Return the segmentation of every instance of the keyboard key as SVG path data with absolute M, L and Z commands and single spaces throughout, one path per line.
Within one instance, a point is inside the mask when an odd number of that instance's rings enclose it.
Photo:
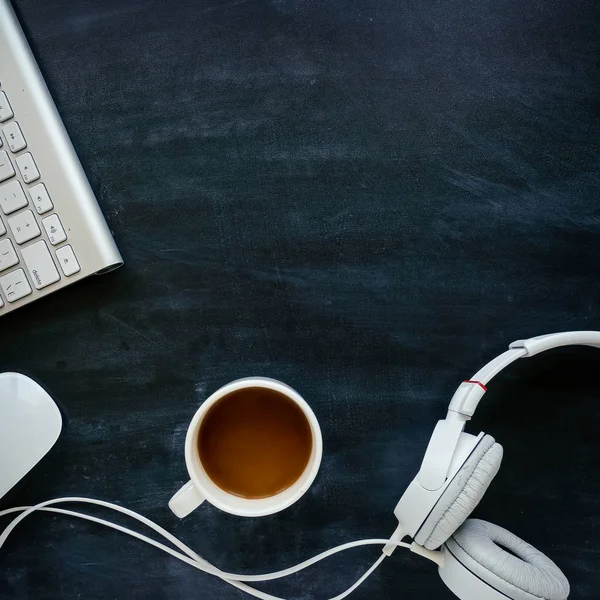
M 47 235 L 52 245 L 56 245 L 66 240 L 67 238 L 66 234 L 59 219 L 58 215 L 54 214 L 43 219 L 42 222 Z
M 17 157 L 16 162 L 22 177 L 25 183 L 29 183 L 38 179 L 39 179 L 40 175 L 31 153 L 28 152 Z
M 8 268 L 18 264 L 19 260 L 12 243 L 8 238 L 4 240 L 0 241 L 0 271 L 3 271 Z
M 4 127 L 3 130 L 5 136 L 10 150 L 14 153 L 26 148 L 27 144 L 20 128 L 19 124 L 16 122 L 12 122 Z
M 0 122 L 5 121 L 13 116 L 13 112 L 9 102 L 4 92 L 0 92 Z
M 0 236 L 3 236 L 6 232 L 7 231 L 5 226 L 1 219 L 0 220 Z
M 0 151 L 0 182 L 4 181 L 15 175 L 15 171 L 11 163 L 6 151 Z
M 23 269 L 17 269 L 0 278 L 0 285 L 9 303 L 14 302 L 32 293 L 32 290 L 27 280 Z
M 30 188 L 29 193 L 38 214 L 43 214 L 53 209 L 53 205 L 44 183 L 39 183 Z
M 24 193 L 20 182 L 15 180 L 0 187 L 0 205 L 4 214 L 10 214 L 27 205 L 27 199 Z
M 8 223 L 17 244 L 22 244 L 40 235 L 41 233 L 34 215 L 31 210 L 27 210 L 12 218 L 8 219 Z
M 73 250 L 69 244 L 56 250 L 56 255 L 59 263 L 65 276 L 70 276 L 80 271 L 80 267 Z
M 23 249 L 21 253 L 30 275 L 30 277 L 36 289 L 41 289 L 49 285 L 58 281 L 60 277 L 47 246 L 46 242 L 42 240 L 31 245 Z

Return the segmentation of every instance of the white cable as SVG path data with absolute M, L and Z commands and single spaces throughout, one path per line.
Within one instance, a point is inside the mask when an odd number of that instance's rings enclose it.
M 384 545 L 390 543 L 390 540 L 380 539 L 370 539 L 347 543 L 322 553 L 293 567 L 272 573 L 260 575 L 248 575 L 228 573 L 216 568 L 163 528 L 139 514 L 126 508 L 103 501 L 76 497 L 71 497 L 47 501 L 31 507 L 21 507 L 0 511 L 0 517 L 17 512 L 22 512 L 10 522 L 0 536 L 0 550 L 17 525 L 34 512 L 38 511 L 58 513 L 94 522 L 119 531 L 149 544 L 202 571 L 220 578 L 227 583 L 262 600 L 284 600 L 241 583 L 245 581 L 256 582 L 273 580 L 291 575 L 309 567 L 332 555 L 354 547 L 370 545 Z M 98 505 L 126 515 L 144 524 L 166 539 L 183 552 L 182 554 L 144 535 L 127 528 L 93 516 L 59 508 L 48 508 L 48 506 L 66 502 L 84 503 Z M 363 583 L 378 567 L 386 556 L 382 555 L 374 565 L 346 591 L 330 600 L 342 600 Z M 393 540 L 394 545 L 410 548 L 409 544 Z
M 279 578 L 301 570 L 333 554 L 352 547 L 371 544 L 385 544 L 388 540 L 365 540 L 347 544 L 323 553 L 291 569 L 261 576 L 249 576 L 223 573 L 208 563 L 168 532 L 139 514 L 124 508 L 101 501 L 91 500 L 80 498 L 66 498 L 47 502 L 31 507 L 23 507 L 0 512 L 0 516 L 23 510 L 24 512 L 13 520 L 0 536 L 0 548 L 19 522 L 37 510 L 61 513 L 91 521 L 116 529 L 152 545 L 201 570 L 219 577 L 228 583 L 248 593 L 264 600 L 283 600 L 237 582 L 241 579 L 260 581 Z M 68 510 L 44 508 L 50 504 L 62 503 L 60 502 L 80 502 L 97 504 L 128 515 L 146 524 L 181 548 L 195 560 L 192 560 L 153 540 L 126 528 L 95 517 Z M 365 580 L 381 564 L 381 558 L 347 591 L 331 600 L 342 600 Z
M 176 545 L 186 548 L 186 552 L 192 559 L 175 551 L 170 548 L 143 535 L 116 524 L 81 513 L 61 509 L 43 508 L 39 505 L 31 507 L 22 507 L 18 509 L 11 509 L 1 512 L 0 516 L 23 509 L 23 513 L 11 521 L 0 537 L 0 549 L 16 525 L 22 520 L 37 510 L 65 514 L 97 523 L 122 532 L 160 549 L 186 563 L 206 573 L 212 574 L 213 567 L 203 559 L 165 530 L 161 535 L 174 539 Z M 262 600 L 285 600 L 278 597 L 264 593 L 240 582 L 222 578 L 225 582 Z M 112 507 L 100 501 L 92 501 L 91 504 L 100 504 L 116 510 L 116 506 Z M 163 529 L 149 521 L 151 529 Z M 147 519 L 135 513 L 138 520 Z M 117 512 L 130 512 L 127 508 Z
M 366 539 L 344 544 L 324 552 L 291 568 L 271 573 L 256 575 L 237 574 L 225 572 L 215 567 L 203 559 L 179 540 L 151 521 L 149 526 L 164 537 L 172 538 L 173 543 L 182 549 L 188 556 L 193 557 L 193 560 L 152 539 L 127 528 L 93 516 L 64 509 L 27 507 L 18 507 L 0 512 L 0 517 L 11 513 L 26 511 L 31 508 L 37 511 L 57 513 L 72 516 L 100 524 L 127 534 L 153 546 L 209 574 L 225 579 L 253 582 L 260 582 L 273 580 L 286 577 L 305 569 L 337 553 L 356 547 L 388 543 L 388 540 L 378 539 Z M 400 543 L 393 544 L 410 548 L 410 544 Z
M 95 522 L 130 535 L 148 543 L 179 558 L 180 554 L 156 541 L 134 531 L 113 523 L 86 514 L 60 509 L 49 509 L 44 507 L 54 504 L 69 502 L 85 503 L 102 506 L 127 515 L 143 523 L 161 535 L 202 565 L 202 570 L 218 577 L 243 581 L 267 581 L 289 576 L 339 552 L 356 547 L 370 545 L 387 544 L 390 540 L 376 539 L 369 539 L 350 542 L 324 552 L 294 567 L 272 573 L 260 575 L 248 575 L 229 573 L 223 571 L 210 564 L 169 532 L 140 514 L 120 506 L 98 500 L 73 497 L 53 500 L 41 503 L 32 507 L 21 507 L 0 511 L 0 517 L 16 512 L 23 511 L 21 515 L 13 520 L 7 527 L 0 536 L 0 549 L 17 524 L 35 511 L 57 512 Z M 409 544 L 394 541 L 394 545 L 410 548 Z
M 383 553 L 378 559 L 357 581 L 343 593 L 330 599 L 331 600 L 342 600 L 348 596 L 356 589 L 380 566 L 383 561 L 387 556 Z

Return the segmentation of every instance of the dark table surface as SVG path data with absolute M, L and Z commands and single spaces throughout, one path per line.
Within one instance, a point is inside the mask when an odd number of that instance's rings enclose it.
M 263 572 L 289 566 L 331 546 L 359 538 L 388 536 L 396 525 L 391 510 L 416 471 L 435 421 L 443 416 L 454 387 L 516 338 L 560 330 L 599 328 L 600 202 L 600 7 L 591 0 L 399 2 L 395 0 L 154 1 L 150 0 L 18 0 L 15 7 L 126 262 L 122 270 L 83 282 L 1 320 L 0 368 L 31 373 L 49 388 L 65 412 L 66 428 L 50 455 L 0 503 L 1 508 L 70 494 L 116 501 L 158 521 L 216 564 L 228 570 Z M 469 431 L 487 430 L 506 447 L 503 468 L 475 514 L 508 528 L 549 554 L 572 580 L 572 599 L 597 599 L 600 586 L 599 354 L 592 348 L 558 350 L 515 365 L 494 382 Z M 322 424 L 325 452 L 320 474 L 306 497 L 275 517 L 243 520 L 205 505 L 181 522 L 167 510 L 168 498 L 187 477 L 182 452 L 187 421 L 207 395 L 231 379 L 254 374 L 279 378 L 301 391 Z M 58 516 L 36 516 L 19 528 L 0 555 L 1 599 L 238 599 L 241 593 L 121 534 Z M 400 550 L 353 597 L 452 599 L 430 564 Z M 380 552 L 372 548 L 350 551 L 305 574 L 263 588 L 288 598 L 328 598 L 352 583 Z

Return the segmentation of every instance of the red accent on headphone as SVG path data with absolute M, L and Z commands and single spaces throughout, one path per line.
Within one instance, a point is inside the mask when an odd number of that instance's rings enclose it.
M 484 391 L 487 391 L 487 388 L 482 382 L 473 380 L 465 380 L 464 383 L 470 383 L 479 385 Z

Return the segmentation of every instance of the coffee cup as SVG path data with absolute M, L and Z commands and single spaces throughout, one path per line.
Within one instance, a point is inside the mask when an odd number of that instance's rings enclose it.
M 229 514 L 252 517 L 274 514 L 290 506 L 303 496 L 316 477 L 322 458 L 322 434 L 315 414 L 298 392 L 280 381 L 262 377 L 249 377 L 231 382 L 215 392 L 199 407 L 190 423 L 185 439 L 185 460 L 190 479 L 169 501 L 169 508 L 182 519 L 206 501 Z M 240 485 L 236 480 L 236 456 L 240 466 Z M 230 423 L 239 428 L 235 431 L 227 432 Z M 295 479 L 282 484 L 282 476 Z M 280 404 L 269 404 L 276 395 Z M 262 473 L 262 461 L 266 461 L 264 468 L 270 471 Z M 252 491 L 245 495 L 244 486 Z M 263 411 L 259 420 L 256 411 Z M 291 473 L 279 473 L 285 471 L 292 469 Z M 270 486 L 261 490 L 260 485 Z M 279 462 L 273 465 L 275 457 Z

